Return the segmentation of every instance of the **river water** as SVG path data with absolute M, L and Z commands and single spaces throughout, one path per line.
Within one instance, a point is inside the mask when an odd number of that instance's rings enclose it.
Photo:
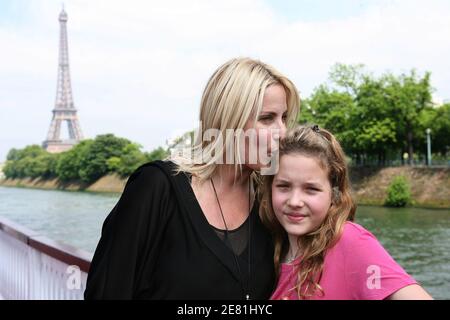
M 381 207 L 359 206 L 356 221 L 374 234 L 399 264 L 421 284 L 435 299 L 450 299 L 450 210 L 439 210 L 412 208 L 395 209 Z M 102 223 L 119 198 L 119 194 L 112 194 L 12 188 L 0 187 L 0 215 L 51 238 L 91 252 L 94 251 L 100 236 Z

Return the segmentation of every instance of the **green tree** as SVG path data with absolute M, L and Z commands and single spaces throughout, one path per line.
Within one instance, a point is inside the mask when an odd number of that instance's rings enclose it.
M 392 181 L 389 186 L 387 192 L 387 196 L 385 201 L 385 205 L 388 206 L 399 207 L 403 207 L 407 205 L 411 202 L 411 197 L 410 188 L 408 182 L 404 176 L 396 176 Z
M 57 177 L 62 181 L 81 181 L 90 183 L 110 172 L 115 172 L 123 176 L 128 176 L 141 165 L 147 162 L 165 158 L 169 152 L 161 147 L 156 149 L 149 153 L 141 151 L 142 146 L 123 138 L 118 138 L 111 134 L 97 136 L 94 140 L 90 139 L 81 141 L 68 151 L 57 154 L 53 154 L 49 153 L 40 147 L 35 145 L 25 147 L 24 149 L 11 149 L 8 154 L 6 163 L 3 170 L 7 178 L 22 178 L 29 177 L 34 178 L 41 177 L 46 178 L 53 177 Z
M 143 147 L 136 143 L 128 143 L 122 150 L 120 156 L 113 156 L 107 160 L 107 164 L 110 171 L 115 172 L 123 176 L 128 176 L 138 168 L 138 167 L 147 162 L 147 158 L 145 154 L 139 150 Z
M 55 176 L 55 164 L 57 156 L 53 154 L 48 153 L 46 154 L 40 155 L 36 157 L 27 157 L 19 161 L 25 161 L 26 166 L 24 175 L 27 177 L 36 178 L 40 177 L 45 178 L 49 178 Z
M 62 181 L 81 180 L 80 172 L 82 168 L 83 164 L 83 159 L 87 157 L 90 151 L 90 147 L 95 142 L 91 139 L 87 139 L 82 141 L 69 150 L 60 154 L 57 162 L 56 169 L 56 173 L 59 179 Z
M 130 141 L 124 138 L 120 138 L 116 137 L 112 134 L 107 134 L 103 135 L 100 135 L 95 138 L 92 144 L 90 144 L 86 153 L 80 158 L 80 164 L 79 175 L 82 181 L 90 183 L 96 180 L 110 172 L 107 162 L 111 157 L 120 157 L 123 149 L 126 145 L 130 144 Z
M 309 99 L 304 100 L 302 109 L 299 118 L 299 123 L 309 123 L 316 124 L 333 132 L 340 141 L 344 149 L 348 152 L 353 151 L 354 146 L 352 133 L 354 129 L 349 122 L 353 119 L 353 114 L 355 111 L 355 107 L 352 96 L 345 92 L 343 93 L 336 90 L 332 90 L 325 85 L 322 85 L 315 89 L 313 93 Z
M 433 140 L 433 148 L 434 152 L 440 153 L 442 156 L 447 155 L 450 149 L 450 103 L 440 106 L 436 111 L 436 115 L 433 123 L 428 126 L 432 130 L 431 133 Z
M 389 151 L 395 150 L 397 142 L 396 131 L 396 121 L 393 115 L 393 110 L 386 98 L 386 81 L 382 78 L 377 80 L 375 77 L 365 75 L 358 88 L 355 100 L 357 107 L 352 122 L 356 129 L 355 142 L 361 151 L 370 158 L 376 157 L 379 165 L 385 164 L 386 158 Z
M 31 146 L 27 146 L 23 149 L 14 149 L 14 148 L 9 151 L 7 156 L 7 160 L 18 160 L 22 159 L 26 157 L 30 157 L 32 158 L 36 157 L 40 155 L 47 154 L 47 151 L 42 148 L 41 146 L 37 145 L 29 145 Z
M 6 178 L 11 178 L 13 179 L 22 177 L 22 172 L 19 167 L 18 162 L 18 160 L 7 160 L 2 170 L 5 175 Z
M 21 149 L 12 149 L 8 152 L 7 159 L 5 166 L 3 169 L 4 173 L 7 178 L 23 178 L 28 177 L 35 178 L 41 176 L 51 176 L 52 173 L 53 155 L 44 150 L 43 148 L 37 145 L 31 145 Z
M 144 153 L 139 150 L 143 147 L 136 143 L 130 143 L 123 148 L 121 156 L 121 161 L 122 165 L 121 169 L 119 173 L 123 176 L 128 176 L 138 168 L 138 167 L 147 162 L 147 159 Z
M 422 119 L 427 110 L 431 109 L 431 98 L 430 73 L 425 73 L 421 78 L 413 69 L 410 74 L 397 76 L 389 73 L 376 77 L 364 71 L 364 65 L 352 65 L 336 64 L 331 69 L 329 75 L 329 86 L 324 84 L 315 89 L 309 99 L 305 99 L 299 119 L 300 123 L 316 123 L 334 133 L 347 153 L 359 163 L 377 160 L 379 164 L 385 164 L 386 160 L 393 155 L 399 158 L 406 151 L 410 153 L 409 160 L 413 160 L 414 148 L 418 148 L 418 142 L 423 143 L 423 126 L 426 121 Z M 447 145 L 439 139 L 447 129 L 439 129 L 435 126 L 436 140 L 441 145 Z M 438 128 L 448 128 L 448 120 L 440 120 L 444 122 Z M 446 114 L 444 109 L 441 116 L 446 119 Z M 442 151 L 449 150 L 445 146 Z M 430 119 L 436 120 L 433 115 Z
M 157 147 L 159 148 L 155 149 L 149 153 L 146 153 L 145 155 L 148 162 L 165 159 L 167 156 L 168 158 L 169 153 L 167 150 L 161 147 Z
M 122 162 L 121 158 L 116 156 L 113 156 L 107 160 L 107 164 L 108 168 L 111 172 L 114 172 L 119 173 L 121 168 Z
M 414 157 L 414 152 L 415 136 L 419 134 L 421 130 L 420 125 L 420 117 L 424 110 L 432 107 L 431 100 L 430 72 L 426 72 L 422 78 L 417 75 L 416 71 L 412 70 L 409 75 L 402 74 L 399 78 L 391 74 L 387 74 L 385 78 L 387 82 L 386 91 L 387 102 L 393 111 L 397 126 L 397 141 L 405 141 L 404 149 L 408 152 L 409 163 L 412 164 Z
M 357 94 L 360 85 L 363 80 L 366 76 L 365 67 L 363 64 L 350 64 L 350 65 L 339 63 L 335 63 L 331 68 L 329 75 L 329 80 L 339 88 L 344 88 L 347 93 L 353 96 Z
M 43 157 L 43 161 L 47 162 L 46 163 L 46 168 L 44 172 L 42 173 L 42 177 L 47 178 L 52 178 L 57 177 L 56 168 L 61 154 L 59 153 L 54 154 L 48 153 L 47 155 Z
M 20 159 L 20 153 L 21 151 L 19 149 L 11 148 L 7 155 L 7 161 L 15 161 Z
M 425 153 L 427 148 L 426 135 L 426 129 L 431 128 L 431 141 L 432 153 L 437 154 L 444 158 L 448 153 L 450 149 L 450 104 L 444 104 L 437 107 L 424 109 L 420 117 L 420 129 L 417 135 L 418 147 Z

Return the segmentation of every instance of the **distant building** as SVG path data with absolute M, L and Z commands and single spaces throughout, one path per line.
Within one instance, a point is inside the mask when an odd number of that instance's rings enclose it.
M 53 115 L 48 133 L 47 138 L 43 143 L 43 148 L 52 153 L 62 152 L 68 150 L 83 139 L 82 133 L 77 114 L 77 111 L 74 105 L 72 93 L 69 66 L 68 48 L 67 27 L 67 22 L 68 18 L 66 13 L 63 8 L 59 16 L 60 27 L 59 60 L 57 85 L 56 102 L 53 111 Z M 61 124 L 64 120 L 68 123 L 69 139 L 65 140 L 61 140 Z

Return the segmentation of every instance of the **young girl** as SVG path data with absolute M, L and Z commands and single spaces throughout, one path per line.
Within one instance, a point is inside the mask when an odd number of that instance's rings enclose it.
M 347 168 L 343 150 L 333 135 L 329 132 L 316 126 L 299 126 L 288 133 L 285 139 L 281 141 L 279 152 L 279 169 L 276 175 L 265 177 L 261 208 L 262 221 L 273 233 L 275 244 L 274 261 L 278 279 L 278 284 L 270 299 L 363 299 L 431 299 L 430 295 L 409 275 L 392 258 L 372 234 L 361 226 L 353 222 L 356 208 L 351 196 Z

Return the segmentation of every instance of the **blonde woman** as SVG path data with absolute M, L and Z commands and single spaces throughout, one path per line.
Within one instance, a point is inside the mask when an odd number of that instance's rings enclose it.
M 217 69 L 208 82 L 202 96 L 200 114 L 200 133 L 189 151 L 166 161 L 158 161 L 141 166 L 129 179 L 120 200 L 104 222 L 101 238 L 92 261 L 85 293 L 85 299 L 268 299 L 274 286 L 273 245 L 270 235 L 261 223 L 258 213 L 259 203 L 255 199 L 254 179 L 259 171 L 271 167 L 266 160 L 275 151 L 277 138 L 284 136 L 287 126 L 295 122 L 300 104 L 298 93 L 293 83 L 275 69 L 261 62 L 246 58 L 230 60 Z M 256 132 L 256 139 L 250 135 L 242 137 L 239 132 Z
M 348 178 L 348 173 L 343 150 L 333 135 L 329 132 L 316 126 L 300 126 L 289 132 L 279 147 L 280 158 L 279 170 L 276 175 L 266 177 L 261 205 L 262 221 L 273 231 L 275 242 L 275 266 L 278 277 L 278 284 L 271 298 L 276 299 L 350 300 L 413 299 L 430 299 L 429 294 L 409 275 L 392 258 L 371 233 L 353 221 L 355 213 L 355 205 L 352 199 Z

